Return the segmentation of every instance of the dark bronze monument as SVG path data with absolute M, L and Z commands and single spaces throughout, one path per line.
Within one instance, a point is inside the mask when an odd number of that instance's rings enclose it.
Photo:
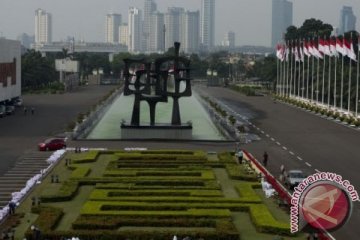
M 161 57 L 152 62 L 145 59 L 125 59 L 124 80 L 125 78 L 124 91 L 124 96 L 134 95 L 134 101 L 131 123 L 121 123 L 122 132 L 124 132 L 123 137 L 128 138 L 142 138 L 147 133 L 143 131 L 148 131 L 151 136 L 155 138 L 168 138 L 164 136 L 170 136 L 170 138 L 177 138 L 171 135 L 178 135 L 181 140 L 189 137 L 189 129 L 191 134 L 192 124 L 182 124 L 179 103 L 180 97 L 187 97 L 192 96 L 190 72 L 190 62 L 187 58 L 179 57 L 180 43 L 174 42 L 175 52 L 174 56 Z M 158 102 L 167 102 L 170 96 L 173 100 L 171 123 L 156 123 L 156 107 Z M 147 102 L 150 112 L 149 124 L 140 124 L 140 105 L 142 101 Z M 142 129 L 141 136 L 138 136 L 136 129 Z M 180 130 L 187 130 L 186 134 L 178 132 Z M 159 137 L 152 134 L 157 133 Z M 150 130 L 157 130 L 155 132 Z M 164 132 L 159 133 L 160 130 Z

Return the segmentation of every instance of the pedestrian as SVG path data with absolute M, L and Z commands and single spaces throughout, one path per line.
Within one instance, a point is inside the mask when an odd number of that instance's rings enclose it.
M 237 153 L 238 163 L 241 164 L 242 164 L 243 158 L 243 152 L 240 148 Z
M 34 115 L 34 107 L 32 107 L 31 110 L 31 114 Z
M 268 155 L 266 151 L 265 151 L 263 155 L 263 163 L 264 167 L 266 167 L 268 162 Z
M 28 114 L 27 113 L 27 108 L 25 106 L 23 110 L 24 110 L 24 115 Z
M 16 202 L 15 204 L 12 200 L 9 204 L 9 211 L 10 215 L 11 215 L 15 214 Z

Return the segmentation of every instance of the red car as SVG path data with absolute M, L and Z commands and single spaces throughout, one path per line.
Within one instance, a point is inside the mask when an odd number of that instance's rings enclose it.
M 39 149 L 39 151 L 59 150 L 60 149 L 66 148 L 66 144 L 64 139 L 58 138 L 51 138 L 46 140 L 42 143 L 39 143 L 38 147 Z

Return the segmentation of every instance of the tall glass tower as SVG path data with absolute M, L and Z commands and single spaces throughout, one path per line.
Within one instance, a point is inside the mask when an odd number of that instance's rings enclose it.
M 277 43 L 281 42 L 283 39 L 283 37 L 286 32 L 287 28 L 293 24 L 293 3 L 286 0 L 272 0 L 272 34 L 271 47 L 275 47 Z

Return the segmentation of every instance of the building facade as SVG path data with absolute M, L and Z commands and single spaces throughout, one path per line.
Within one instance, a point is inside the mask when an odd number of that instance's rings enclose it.
M 21 96 L 21 45 L 19 41 L 9 40 L 0 37 L 0 103 Z
M 142 37 L 143 33 L 142 28 L 142 13 L 140 9 L 133 7 L 132 6 L 129 10 L 128 18 L 128 27 L 129 43 L 128 48 L 130 52 L 141 52 L 142 50 Z
M 46 11 L 41 9 L 37 9 L 35 12 L 35 43 L 38 44 L 51 43 L 52 41 L 52 18 L 51 14 L 46 12 Z
M 153 52 L 164 52 L 165 50 L 165 37 L 164 26 L 165 28 L 164 21 L 164 14 L 159 12 L 154 12 L 151 16 L 151 21 L 150 42 L 150 46 L 148 50 L 148 51 Z
M 272 0 L 272 35 L 271 46 L 274 47 L 280 42 L 283 41 L 284 34 L 286 33 L 287 28 L 293 24 L 293 3 L 286 0 Z
M 28 35 L 27 33 L 24 33 L 20 34 L 17 38 L 18 41 L 20 41 L 21 45 L 28 49 L 32 46 L 31 45 L 35 43 L 35 36 L 33 35 Z
M 234 49 L 235 47 L 235 39 L 236 41 L 235 33 L 232 31 L 230 31 L 226 33 L 223 41 L 222 42 L 222 46 L 225 47 L 229 48 L 230 49 Z
M 200 28 L 201 44 L 202 44 L 204 48 L 209 50 L 214 47 L 215 41 L 215 0 L 201 0 L 201 17 Z
M 145 0 L 144 7 L 144 15 L 143 32 L 143 36 L 145 43 L 145 51 L 149 51 L 150 49 L 150 36 L 152 29 L 151 21 L 152 19 L 152 15 L 156 10 L 157 12 L 157 7 L 156 3 L 152 0 Z
M 356 16 L 354 15 L 352 7 L 348 6 L 343 6 L 343 7 L 340 13 L 340 21 L 339 30 L 339 34 L 343 34 L 347 32 L 356 30 Z
M 122 18 L 120 14 L 112 13 L 111 14 L 107 14 L 106 18 L 106 22 L 105 27 L 106 25 L 105 38 L 105 42 L 108 43 L 119 43 L 119 29 L 121 25 Z
M 181 38 L 182 28 L 182 19 L 184 12 L 184 8 L 174 7 L 170 7 L 167 12 L 166 12 L 164 17 L 165 23 L 165 46 L 166 50 L 169 48 L 174 46 L 174 42 L 178 42 L 182 40 Z
M 198 52 L 199 48 L 200 40 L 199 27 L 200 29 L 200 12 L 198 11 L 185 11 L 182 18 L 182 23 L 183 27 L 181 27 L 182 31 L 181 36 L 182 34 L 181 44 L 182 42 L 182 50 L 187 53 L 193 53 Z
M 123 23 L 119 28 L 119 43 L 126 46 L 129 46 L 129 40 L 128 25 L 127 23 Z

